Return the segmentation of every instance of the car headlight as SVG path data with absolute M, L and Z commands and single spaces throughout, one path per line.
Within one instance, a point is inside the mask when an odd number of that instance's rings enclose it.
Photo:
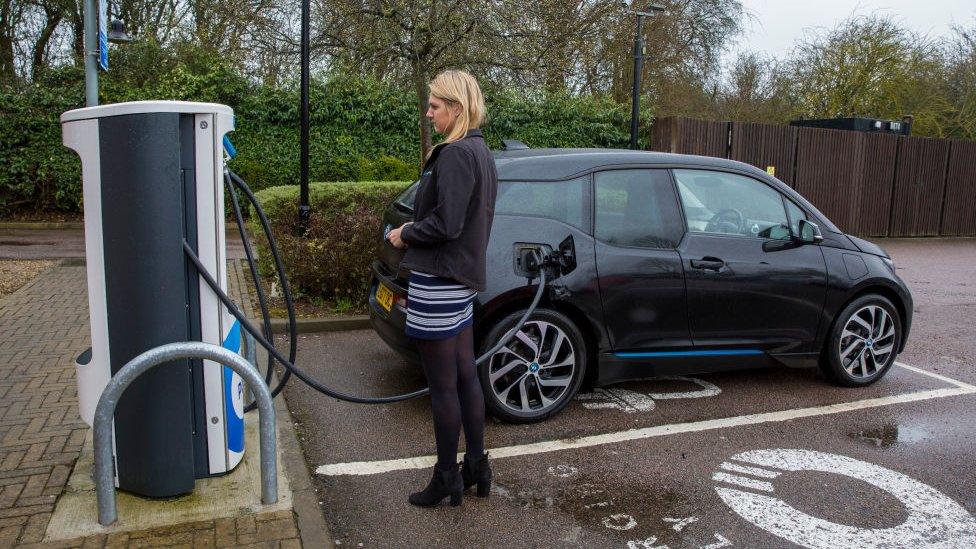
M 895 273 L 896 269 L 894 261 L 890 258 L 886 257 L 881 257 L 882 260 L 892 272 L 893 273 Z

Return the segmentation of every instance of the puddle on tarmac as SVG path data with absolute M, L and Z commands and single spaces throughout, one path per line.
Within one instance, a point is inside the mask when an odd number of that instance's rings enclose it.
M 541 485 L 528 486 L 493 482 L 491 495 L 503 498 L 524 509 L 552 509 L 571 515 L 578 526 L 575 532 L 566 532 L 567 542 L 575 539 L 585 530 L 604 536 L 616 537 L 624 541 L 647 538 L 653 536 L 673 534 L 676 540 L 680 537 L 663 521 L 663 517 L 676 517 L 696 514 L 696 509 L 678 492 L 654 485 L 653 480 L 635 485 L 615 484 L 603 479 L 590 478 L 583 474 L 575 474 L 564 478 L 565 482 L 545 482 Z M 666 539 L 662 536 L 661 543 L 667 543 Z
M 930 438 L 931 433 L 927 430 L 918 425 L 906 425 L 888 424 L 883 426 L 859 431 L 852 433 L 848 433 L 850 437 L 867 443 L 877 447 L 884 448 L 890 447 L 896 443 L 912 443 L 921 441 Z

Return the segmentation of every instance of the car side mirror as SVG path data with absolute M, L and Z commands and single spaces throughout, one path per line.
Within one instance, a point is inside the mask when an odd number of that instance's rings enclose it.
M 811 244 L 821 243 L 824 239 L 818 225 L 805 219 L 800 219 L 798 225 L 799 234 L 798 239 L 801 243 Z

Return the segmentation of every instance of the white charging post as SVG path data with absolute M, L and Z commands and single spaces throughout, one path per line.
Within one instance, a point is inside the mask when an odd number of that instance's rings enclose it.
M 91 426 L 96 403 L 110 377 L 136 355 L 162 344 L 187 341 L 209 342 L 239 353 L 241 345 L 241 326 L 200 278 L 181 247 L 185 239 L 226 291 L 227 287 L 222 140 L 234 127 L 233 111 L 226 105 L 169 101 L 139 101 L 71 110 L 62 115 L 63 143 L 81 156 L 85 222 L 86 254 L 92 350 L 78 359 L 77 373 L 80 414 Z M 121 398 L 115 413 L 115 456 L 118 488 L 143 495 L 162 498 L 192 491 L 195 479 L 229 472 L 242 460 L 244 451 L 243 380 L 231 369 L 210 361 L 183 360 L 181 365 L 157 368 L 134 381 Z

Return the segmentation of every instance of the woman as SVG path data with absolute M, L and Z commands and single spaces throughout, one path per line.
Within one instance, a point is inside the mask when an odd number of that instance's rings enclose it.
M 449 495 L 451 505 L 460 505 L 464 489 L 477 484 L 478 497 L 487 497 L 490 489 L 491 471 L 484 448 L 484 399 L 475 364 L 473 329 L 473 302 L 477 292 L 485 289 L 485 258 L 493 217 L 497 186 L 497 175 L 493 159 L 479 129 L 485 115 L 483 96 L 476 80 L 467 72 L 450 70 L 437 75 L 430 83 L 429 108 L 426 115 L 445 139 L 432 150 L 425 162 L 414 205 L 414 220 L 390 232 L 387 237 L 395 247 L 407 249 L 400 266 L 410 269 L 406 334 L 415 339 L 430 388 L 437 457 L 432 479 L 426 488 L 409 496 L 410 503 L 421 506 L 436 505 Z M 456 462 L 459 434 L 463 423 L 466 446 L 460 474 Z

